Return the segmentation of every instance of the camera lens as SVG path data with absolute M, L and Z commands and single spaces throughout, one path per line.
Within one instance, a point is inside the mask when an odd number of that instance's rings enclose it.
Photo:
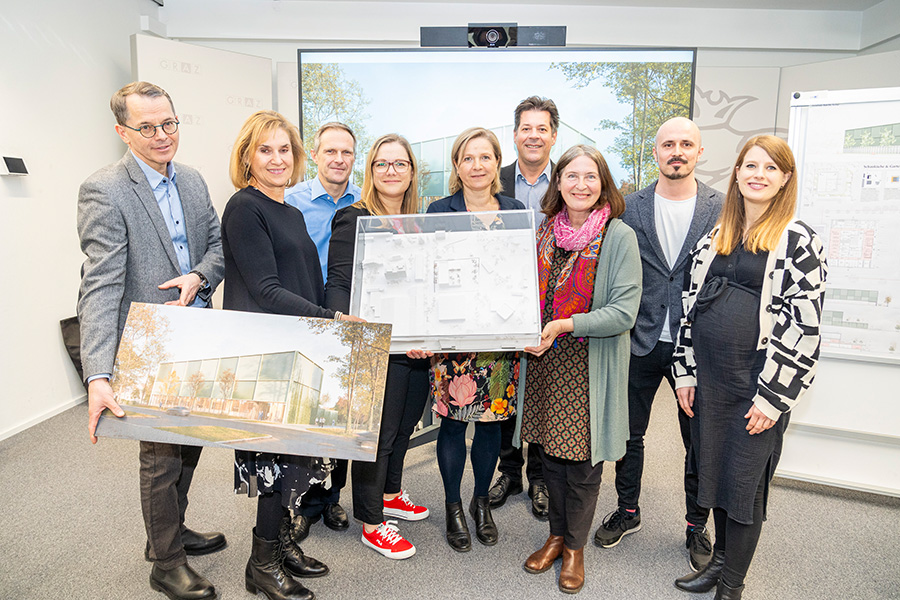
M 487 41 L 491 44 L 496 44 L 499 40 L 501 36 L 498 31 L 494 29 L 487 30 L 486 37 Z

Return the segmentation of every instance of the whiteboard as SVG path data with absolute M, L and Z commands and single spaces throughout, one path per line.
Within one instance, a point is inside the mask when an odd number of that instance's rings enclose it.
M 824 242 L 829 271 L 822 321 L 822 356 L 900 364 L 900 87 L 857 90 L 794 92 L 791 104 L 789 142 L 797 160 L 799 197 L 797 213 L 800 218 L 818 232 Z

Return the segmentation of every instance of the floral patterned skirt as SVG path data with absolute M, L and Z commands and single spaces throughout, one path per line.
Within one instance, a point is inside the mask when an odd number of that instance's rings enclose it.
M 519 376 L 519 352 L 483 352 L 481 353 L 438 354 L 433 358 L 430 378 L 432 390 L 433 411 L 441 417 L 466 422 L 489 422 L 505 420 L 515 416 L 517 391 Z
M 282 495 L 282 503 L 287 509 L 299 510 L 302 496 L 314 486 L 324 484 L 335 464 L 328 459 L 290 455 L 274 454 L 237 450 L 235 454 L 234 484 L 235 493 L 246 494 L 251 497 L 279 491 Z

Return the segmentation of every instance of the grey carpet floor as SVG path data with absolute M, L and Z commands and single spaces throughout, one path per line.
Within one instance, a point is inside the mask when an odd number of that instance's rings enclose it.
M 143 560 L 144 534 L 138 497 L 137 442 L 106 439 L 91 447 L 86 434 L 86 405 L 80 405 L 0 443 L 0 538 L 0 598 L 21 600 L 136 599 L 158 600 L 164 597 L 148 586 L 149 564 Z M 413 499 L 431 508 L 432 517 L 416 523 L 400 523 L 401 532 L 417 545 L 418 553 L 407 561 L 389 561 L 359 543 L 361 525 L 354 521 L 348 531 L 338 533 L 316 524 L 303 550 L 329 564 L 333 572 L 325 578 L 305 581 L 320 599 L 394 599 L 563 598 L 555 585 L 559 567 L 538 576 L 523 572 L 522 561 L 546 540 L 548 526 L 532 517 L 526 493 L 515 497 L 494 513 L 502 539 L 491 549 L 474 542 L 472 552 L 457 555 L 444 542 L 442 489 L 431 444 L 409 451 L 404 482 Z M 864 599 L 900 598 L 900 499 L 777 480 L 771 495 L 769 514 L 743 596 L 749 600 Z M 673 587 L 673 579 L 687 572 L 681 485 L 682 453 L 671 392 L 661 389 L 647 438 L 647 454 L 641 503 L 644 528 L 611 550 L 588 545 L 585 550 L 586 580 L 581 598 L 688 600 L 689 596 Z M 188 525 L 194 529 L 224 531 L 230 543 L 226 549 L 213 555 L 191 558 L 191 564 L 214 583 L 222 600 L 250 599 L 243 585 L 243 569 L 249 553 L 255 501 L 232 493 L 232 453 L 208 449 L 201 459 L 191 492 Z M 614 467 L 608 464 L 593 527 L 615 506 Z M 471 470 L 466 470 L 462 497 L 472 494 Z M 350 510 L 350 489 L 345 490 L 343 504 Z

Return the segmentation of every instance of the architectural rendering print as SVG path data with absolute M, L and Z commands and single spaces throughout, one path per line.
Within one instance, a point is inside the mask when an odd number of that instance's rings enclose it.
M 112 386 L 127 416 L 119 419 L 106 412 L 101 419 L 97 435 L 162 442 L 374 461 L 380 419 L 392 326 L 378 323 L 350 323 L 321 319 L 133 303 L 118 351 Z

